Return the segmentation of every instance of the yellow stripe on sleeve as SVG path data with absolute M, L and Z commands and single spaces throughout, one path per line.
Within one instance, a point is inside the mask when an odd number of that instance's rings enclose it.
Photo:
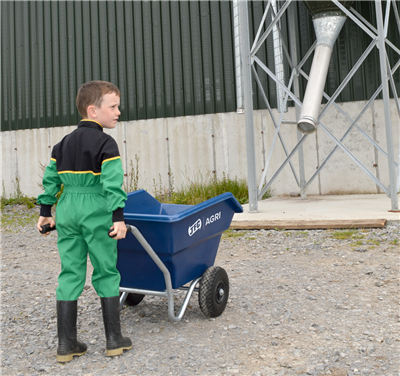
M 104 164 L 106 162 L 113 160 L 120 159 L 122 158 L 119 156 L 111 158 L 108 159 L 106 159 L 101 163 Z

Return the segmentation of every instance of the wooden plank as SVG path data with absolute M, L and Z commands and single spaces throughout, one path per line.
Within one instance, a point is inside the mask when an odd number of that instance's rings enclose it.
M 230 229 L 236 230 L 267 229 L 305 230 L 306 229 L 340 229 L 363 228 L 380 228 L 385 227 L 387 220 L 385 219 L 355 219 L 353 220 L 306 220 L 302 221 L 298 220 L 290 220 L 284 221 L 280 220 L 276 221 L 267 220 L 265 221 L 235 221 L 231 223 Z

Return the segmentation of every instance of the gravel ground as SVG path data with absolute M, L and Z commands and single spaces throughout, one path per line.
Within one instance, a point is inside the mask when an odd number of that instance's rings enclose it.
M 37 208 L 30 210 L 18 206 L 5 208 L 2 227 L 1 342 L 1 375 L 174 375 L 248 375 L 257 376 L 280 375 L 399 375 L 400 363 L 399 358 L 399 224 L 392 224 L 382 229 L 356 230 L 351 238 L 339 240 L 334 238 L 339 232 L 322 230 L 298 231 L 230 231 L 222 238 L 215 265 L 221 266 L 228 272 L 231 287 L 230 296 L 225 312 L 218 318 L 210 319 L 203 316 L 194 293 L 182 322 L 172 324 L 167 317 L 167 302 L 163 298 L 147 296 L 137 307 L 127 307 L 121 312 L 122 332 L 134 341 L 133 349 L 118 357 L 106 358 L 104 332 L 99 300 L 88 278 L 84 292 L 79 300 L 78 337 L 88 345 L 87 353 L 66 364 L 57 363 L 55 357 L 57 344 L 55 291 L 59 269 L 59 259 L 56 246 L 57 233 L 44 237 L 39 236 L 32 223 L 38 212 Z M 182 302 L 182 295 L 177 294 L 177 305 Z

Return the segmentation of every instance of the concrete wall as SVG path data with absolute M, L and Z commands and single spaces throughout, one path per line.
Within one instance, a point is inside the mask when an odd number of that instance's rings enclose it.
M 119 123 L 116 129 L 107 132 L 117 140 L 125 170 L 128 174 L 131 170 L 131 160 L 136 168 L 135 155 L 139 160 L 139 187 L 144 188 L 153 193 L 154 184 L 168 187 L 171 183 L 175 189 L 202 175 L 204 179 L 209 174 L 216 173 L 219 178 L 225 173 L 231 177 L 247 178 L 247 170 L 244 115 L 235 113 L 222 113 L 208 115 L 123 122 Z M 41 192 L 39 185 L 43 172 L 40 166 L 48 164 L 52 147 L 65 135 L 74 130 L 75 126 L 26 130 L 1 133 L 2 149 L 2 176 L 3 186 L 7 197 L 15 192 L 16 176 L 19 180 L 20 188 L 25 195 L 35 196 Z M 308 195 L 323 194 L 379 193 L 375 182 L 339 148 L 318 176 L 310 185 L 307 191 Z M 373 147 L 359 131 L 354 129 L 344 143 L 370 171 L 374 173 L 387 186 L 389 182 L 387 158 Z M 268 111 L 255 111 L 255 138 L 257 174 L 260 182 L 263 169 L 270 150 L 275 128 Z M 336 144 L 319 128 L 318 131 L 307 138 L 304 143 L 305 172 L 307 182 Z M 386 151 L 386 131 L 384 121 L 382 101 L 376 101 L 357 123 Z M 287 165 L 272 185 L 272 195 L 286 195 L 299 190 L 289 165 Z M 331 108 L 321 121 L 339 138 L 343 135 L 351 123 L 336 109 Z M 289 153 L 297 142 L 296 125 L 284 122 L 281 126 L 281 133 Z M 398 163 L 399 151 L 399 130 L 400 118 L 393 100 L 391 107 L 395 159 Z M 267 176 L 271 177 L 286 157 L 279 139 L 275 146 Z M 341 108 L 353 118 L 357 116 L 365 105 L 365 101 L 340 104 Z M 295 118 L 294 108 L 290 108 L 283 118 L 294 122 Z M 298 172 L 298 158 L 297 153 L 292 159 L 294 168 Z M 279 114 L 273 113 L 277 120 Z

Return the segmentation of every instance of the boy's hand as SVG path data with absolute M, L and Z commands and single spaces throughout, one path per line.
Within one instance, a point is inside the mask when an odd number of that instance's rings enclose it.
M 38 222 L 36 226 L 40 233 L 41 229 L 42 231 L 42 226 L 49 224 L 52 229 L 55 225 L 55 221 L 54 221 L 53 217 L 46 217 L 40 216 Z M 46 233 L 41 235 L 46 235 L 50 234 L 50 232 L 48 232 Z
M 124 221 L 120 221 L 118 222 L 114 222 L 113 227 L 112 225 L 111 230 L 113 230 L 110 234 L 111 237 L 118 240 L 118 239 L 122 239 L 126 237 L 126 233 L 127 231 L 126 226 Z

